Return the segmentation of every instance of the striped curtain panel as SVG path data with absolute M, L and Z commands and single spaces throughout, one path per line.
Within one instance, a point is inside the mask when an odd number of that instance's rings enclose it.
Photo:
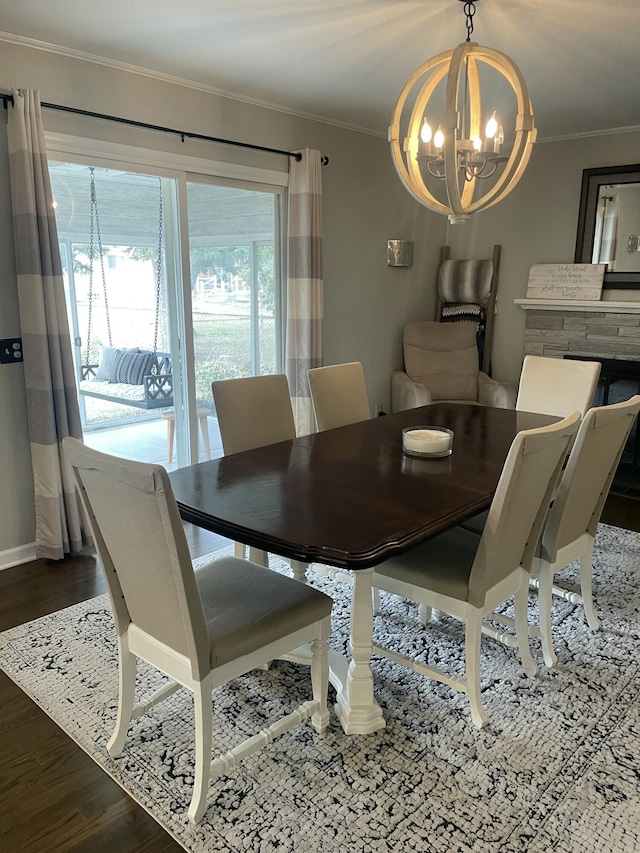
M 65 436 L 82 437 L 58 240 L 43 132 L 39 93 L 31 90 L 13 90 L 13 107 L 9 107 L 7 125 L 18 294 L 35 495 L 36 541 L 36 557 L 56 560 L 83 547 L 83 526 L 71 473 L 62 463 L 61 441 Z
M 288 207 L 288 233 L 287 319 L 286 336 L 286 372 L 289 383 L 297 431 L 298 435 L 310 434 L 315 430 L 307 374 L 308 369 L 322 365 L 323 273 L 322 200 L 321 154 L 317 150 L 303 149 L 301 161 L 291 158 L 289 178 Z

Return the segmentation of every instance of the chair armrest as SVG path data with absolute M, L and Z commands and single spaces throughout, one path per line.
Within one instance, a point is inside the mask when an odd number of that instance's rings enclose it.
M 412 381 L 407 374 L 401 371 L 395 371 L 392 375 L 392 412 L 396 412 L 431 404 L 432 400 L 430 391 L 423 385 Z
M 484 405 L 508 409 L 515 409 L 517 392 L 515 387 L 506 383 L 501 383 L 491 378 L 483 372 L 479 370 L 478 377 L 478 401 Z

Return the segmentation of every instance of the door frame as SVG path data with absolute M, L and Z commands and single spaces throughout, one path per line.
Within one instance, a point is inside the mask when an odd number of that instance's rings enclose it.
M 155 175 L 163 179 L 163 196 L 167 215 L 165 219 L 165 245 L 168 309 L 177 322 L 169 322 L 174 376 L 174 404 L 176 419 L 176 460 L 179 467 L 198 459 L 198 444 L 199 440 L 194 377 L 188 366 L 194 364 L 193 336 L 187 329 L 188 320 L 192 315 L 190 279 L 188 219 L 186 185 L 188 180 L 200 177 L 206 182 L 216 183 L 220 180 L 235 185 L 256 185 L 256 189 L 279 190 L 281 194 L 277 212 L 274 243 L 279 245 L 280 266 L 275 272 L 282 277 L 286 266 L 286 189 L 288 185 L 288 171 L 280 171 L 207 159 L 62 134 L 45 132 L 47 159 Z M 284 278 L 281 278 L 280 299 L 276 300 L 276 322 L 280 332 L 277 343 L 282 358 L 286 326 Z M 177 189 L 176 194 L 167 191 L 170 180 Z M 181 298 L 178 300 L 178 285 L 181 281 Z

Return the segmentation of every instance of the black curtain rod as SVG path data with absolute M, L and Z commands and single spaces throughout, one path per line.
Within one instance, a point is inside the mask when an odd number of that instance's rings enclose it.
M 65 112 L 119 123 L 155 131 L 179 135 L 184 143 L 185 138 L 196 139 L 282 155 L 295 158 L 297 162 L 303 158 L 301 153 L 278 149 L 190 132 L 167 127 L 80 109 L 45 102 L 41 102 L 42 108 Z M 0 96 L 6 109 L 9 103 L 13 104 L 13 95 L 1 93 Z M 329 161 L 328 156 L 321 156 L 321 163 L 326 166 Z

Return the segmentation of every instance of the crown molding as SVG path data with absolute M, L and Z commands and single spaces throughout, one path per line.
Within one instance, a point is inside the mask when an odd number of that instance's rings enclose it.
M 640 132 L 640 125 L 634 126 L 620 127 L 581 132 L 572 134 L 561 135 L 553 137 L 539 138 L 536 140 L 536 144 L 543 143 L 549 143 L 563 141 L 568 141 L 580 139 L 629 133 Z
M 286 114 L 355 132 L 387 140 L 387 130 L 383 132 L 321 115 L 298 110 L 274 103 L 210 86 L 183 78 L 85 52 L 18 35 L 0 31 L 0 41 L 55 54 L 134 74 L 151 79 L 234 101 Z M 574 140 L 584 138 L 613 135 L 624 133 L 640 132 L 640 125 L 635 126 L 610 128 L 549 137 L 538 137 L 535 144 L 540 144 Z
M 0 41 L 46 52 L 99 65 L 116 70 L 123 71 L 169 84 L 277 112 L 368 135 L 386 139 L 386 133 L 344 122 L 328 117 L 291 108 L 285 106 L 210 86 L 183 78 L 85 52 L 37 40 L 0 31 Z

